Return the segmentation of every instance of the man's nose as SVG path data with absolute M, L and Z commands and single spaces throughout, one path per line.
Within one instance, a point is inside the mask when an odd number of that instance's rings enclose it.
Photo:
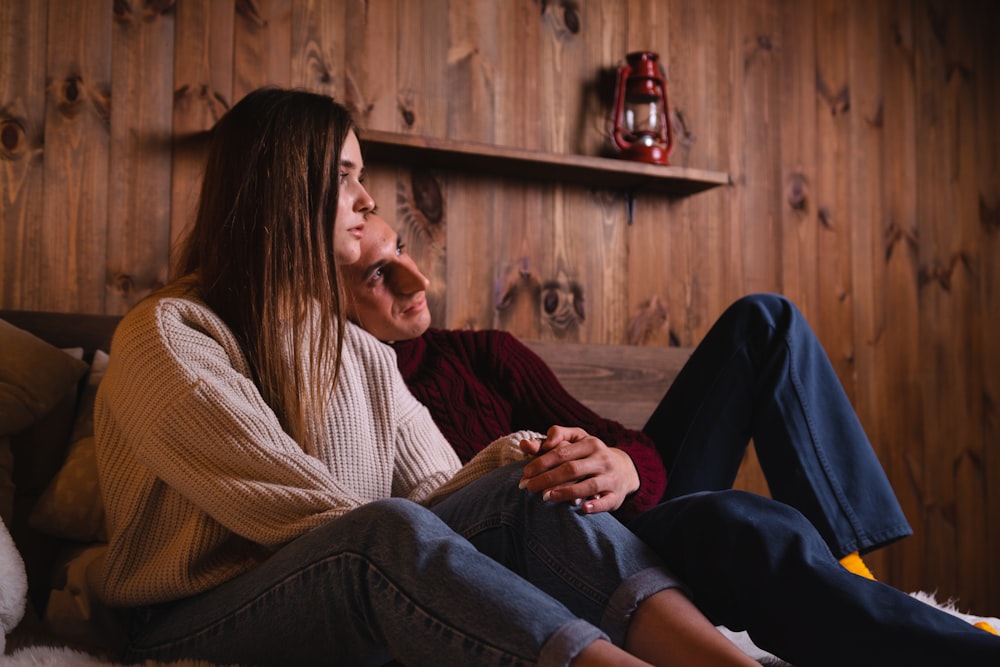
M 429 286 L 430 282 L 415 265 L 408 263 L 402 263 L 397 274 L 397 291 L 403 294 L 412 294 L 421 291 L 425 291 Z

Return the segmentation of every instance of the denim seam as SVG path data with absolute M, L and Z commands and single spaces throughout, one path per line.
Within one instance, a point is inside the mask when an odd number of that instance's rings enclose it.
M 788 360 L 789 376 L 795 388 L 795 397 L 802 415 L 809 431 L 812 448 L 823 470 L 834 497 L 837 501 L 854 534 L 854 539 L 845 544 L 838 545 L 846 554 L 857 550 L 860 543 L 870 541 L 870 537 L 864 529 L 853 509 L 822 448 L 818 444 L 820 440 L 809 411 L 804 404 L 803 398 L 805 391 L 795 365 L 790 342 L 787 337 L 781 337 L 788 352 L 787 356 Z

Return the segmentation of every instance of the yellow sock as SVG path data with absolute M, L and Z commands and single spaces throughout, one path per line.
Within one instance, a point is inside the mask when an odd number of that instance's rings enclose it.
M 990 633 L 994 635 L 998 635 L 998 632 L 990 624 L 985 621 L 981 621 L 974 623 L 974 626 L 985 631 Z
M 857 575 L 873 580 L 875 580 L 875 578 L 860 556 L 858 552 L 854 552 L 840 559 L 840 563 L 849 571 Z

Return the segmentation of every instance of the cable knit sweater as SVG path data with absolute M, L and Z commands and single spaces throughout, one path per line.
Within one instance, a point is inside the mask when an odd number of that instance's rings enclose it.
M 543 360 L 509 333 L 495 330 L 472 331 L 431 329 L 418 338 L 395 343 L 400 371 L 413 394 L 429 408 L 438 426 L 464 462 L 470 460 L 491 441 L 515 429 L 530 429 L 543 433 L 552 425 L 575 426 L 628 453 L 637 469 L 641 486 L 614 514 L 624 522 L 659 502 L 665 490 L 667 473 L 653 442 L 643 433 L 627 429 L 619 423 L 600 417 L 569 394 Z
M 308 426 L 320 435 L 317 457 L 309 456 L 283 429 L 251 378 L 249 365 L 230 329 L 198 298 L 196 282 L 189 276 L 137 305 L 121 322 L 113 339 L 109 366 L 99 389 L 94 411 L 98 467 L 109 527 L 109 546 L 101 578 L 102 593 L 110 603 L 120 605 L 150 604 L 185 597 L 213 588 L 262 562 L 277 548 L 317 526 L 376 499 L 394 496 L 430 503 L 433 490 L 452 480 L 442 491 L 453 491 L 493 467 L 521 457 L 514 438 L 502 440 L 460 471 L 460 462 L 422 405 L 410 394 L 397 371 L 393 351 L 353 324 L 346 328 L 340 380 L 328 406 Z

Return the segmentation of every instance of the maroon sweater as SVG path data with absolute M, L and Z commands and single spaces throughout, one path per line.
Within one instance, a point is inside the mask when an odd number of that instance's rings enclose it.
M 642 433 L 630 430 L 615 421 L 603 419 L 569 395 L 543 360 L 509 333 L 495 330 L 476 331 L 431 329 L 421 337 L 395 344 L 399 368 L 410 390 L 429 410 L 434 420 L 464 463 L 496 438 L 518 430 L 529 429 L 544 433 L 552 425 L 579 427 L 611 446 L 622 449 L 632 458 L 640 479 L 640 488 L 614 513 L 620 520 L 627 521 L 659 502 L 666 486 L 666 470 L 652 441 Z

